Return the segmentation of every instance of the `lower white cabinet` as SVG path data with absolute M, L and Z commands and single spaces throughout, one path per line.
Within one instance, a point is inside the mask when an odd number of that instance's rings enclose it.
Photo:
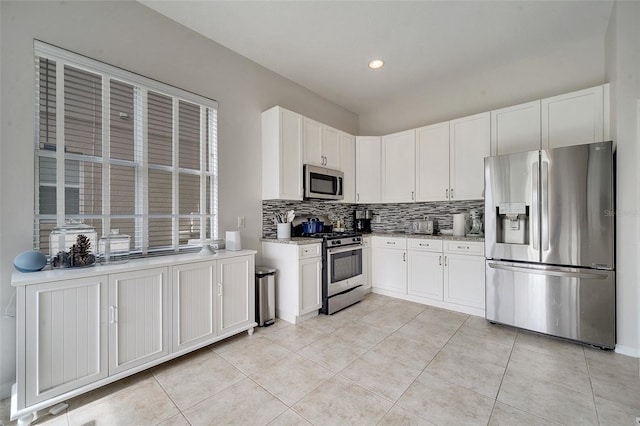
M 391 296 L 480 316 L 484 316 L 485 302 L 484 242 L 474 241 L 444 240 L 432 238 L 378 237 L 374 236 L 372 264 L 373 278 L 373 291 Z
M 12 419 L 19 418 L 27 425 L 32 419 L 32 413 L 168 360 L 241 331 L 252 331 L 255 326 L 254 259 L 255 251 L 245 250 L 237 252 L 224 252 L 205 257 L 194 254 L 135 260 L 128 263 L 73 270 L 45 271 L 27 274 L 14 273 L 11 280 L 17 291 L 17 360 L 16 383 L 12 390 Z
M 299 245 L 264 241 L 262 245 L 262 259 L 264 264 L 276 269 L 276 316 L 294 324 L 317 315 L 322 305 L 322 268 L 321 243 L 316 243 Z
M 377 237 L 373 236 L 373 248 L 372 269 L 373 273 L 372 282 L 372 286 L 379 289 L 402 293 L 406 293 L 407 289 L 407 261 L 406 238 L 390 237 Z
M 168 329 L 168 291 L 167 268 L 154 268 L 109 275 L 109 374 L 111 375 L 166 356 L 169 352 Z

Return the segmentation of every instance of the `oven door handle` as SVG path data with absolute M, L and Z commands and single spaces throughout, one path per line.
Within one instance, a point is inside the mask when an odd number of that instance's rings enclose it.
M 328 255 L 336 254 L 354 250 L 362 250 L 362 244 L 353 244 L 353 245 L 331 248 L 327 248 L 327 251 Z

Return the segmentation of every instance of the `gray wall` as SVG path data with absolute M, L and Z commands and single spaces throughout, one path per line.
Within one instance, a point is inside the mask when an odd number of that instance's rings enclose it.
M 220 231 L 236 230 L 237 216 L 245 216 L 247 227 L 242 230 L 243 247 L 257 249 L 261 232 L 261 112 L 275 105 L 280 105 L 355 135 L 358 129 L 358 116 L 322 98 L 296 84 L 197 34 L 135 2 L 16 2 L 0 1 L 2 62 L 0 67 L 2 93 L 0 193 L 2 202 L 0 213 L 0 307 L 14 313 L 15 305 L 10 302 L 13 292 L 10 283 L 13 259 L 19 252 L 32 249 L 34 156 L 34 75 L 33 42 L 35 38 L 217 100 L 219 104 L 218 126 L 220 182 Z M 0 398 L 7 395 L 14 376 L 14 321 L 3 316 L 0 331 Z

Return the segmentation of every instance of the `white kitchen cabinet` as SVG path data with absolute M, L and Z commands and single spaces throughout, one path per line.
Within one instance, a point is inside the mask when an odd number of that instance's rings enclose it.
M 443 264 L 442 241 L 429 239 L 408 239 L 408 294 L 427 298 L 440 301 L 443 300 Z
M 303 148 L 302 143 L 303 117 L 299 114 L 277 106 L 262 113 L 262 196 L 263 200 L 274 199 L 303 200 Z
M 20 405 L 27 406 L 38 403 L 107 377 L 108 373 L 108 338 L 106 317 L 108 296 L 107 289 L 108 278 L 105 274 L 91 277 L 76 279 L 69 279 L 28 286 L 24 301 L 19 293 L 18 303 L 23 302 L 26 331 L 17 337 L 24 339 L 24 356 L 17 359 L 18 363 L 17 381 L 26 384 L 18 396 Z
M 610 85 L 606 84 L 561 95 L 543 99 L 541 103 L 542 117 L 542 145 L 545 149 L 604 141 L 609 138 L 608 131 L 604 134 L 609 125 L 604 121 L 608 116 L 609 100 L 608 91 Z
M 197 346 L 203 343 L 208 342 L 215 338 L 217 331 L 215 308 L 217 292 L 216 271 L 217 264 L 214 260 L 174 266 L 172 268 L 172 305 L 173 309 L 172 350 L 177 351 Z
M 381 138 L 368 136 L 356 136 L 356 203 L 380 203 L 381 199 Z
M 534 101 L 497 110 L 491 111 L 491 155 L 501 155 L 536 150 L 541 149 L 541 100 Z
M 407 261 L 406 238 L 392 237 L 379 237 L 373 236 L 373 271 L 372 284 L 373 288 L 397 293 L 406 294 L 407 290 Z
M 218 307 L 218 335 L 225 335 L 245 327 L 254 321 L 255 314 L 254 309 L 255 294 L 254 275 L 254 259 L 252 255 L 232 258 L 222 259 L 217 262 L 217 281 L 219 302 Z
M 490 155 L 490 113 L 487 112 L 450 121 L 450 178 L 449 199 L 454 200 L 481 199 L 484 197 L 484 158 Z
M 382 155 L 381 198 L 383 203 L 390 203 L 411 202 L 415 201 L 415 130 L 410 130 L 383 136 L 381 141 Z
M 162 267 L 114 274 L 109 275 L 109 375 L 129 369 L 165 356 L 169 353 L 168 328 L 168 291 L 167 268 Z
M 372 283 L 371 284 L 372 274 L 371 268 L 372 262 L 372 252 L 371 254 L 372 246 L 372 237 L 368 236 L 362 238 L 363 247 L 362 250 L 362 261 L 363 287 L 368 291 L 371 289 Z
M 356 158 L 355 137 L 340 131 L 339 136 L 340 156 L 342 171 L 344 173 L 343 188 L 343 198 L 342 202 L 352 204 L 356 202 Z
M 311 164 L 325 167 L 340 170 L 340 163 L 339 132 L 335 129 L 308 118 L 304 116 L 303 123 L 303 144 L 304 164 Z
M 264 241 L 262 245 L 262 259 L 264 263 L 276 269 L 276 316 L 284 320 L 295 324 L 317 315 L 322 303 L 322 270 L 321 243 L 315 243 L 298 245 Z
M 449 199 L 449 125 L 449 121 L 445 122 L 423 127 L 416 129 L 415 173 L 416 177 L 415 187 L 416 195 L 416 201 L 422 202 L 427 201 L 445 201 Z
M 444 247 L 444 301 L 456 304 L 484 310 L 485 306 L 485 269 L 484 244 L 479 242 L 453 241 L 448 241 Z

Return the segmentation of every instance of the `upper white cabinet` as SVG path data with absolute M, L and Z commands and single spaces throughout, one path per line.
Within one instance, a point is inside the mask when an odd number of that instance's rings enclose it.
M 356 203 L 379 203 L 381 199 L 381 138 L 376 136 L 358 136 L 356 139 Z
M 109 275 L 109 374 L 111 375 L 140 365 L 162 357 L 169 353 L 168 330 L 168 291 L 167 268 L 155 268 Z
M 26 329 L 17 338 L 23 341 L 24 357 L 18 357 L 18 383 L 25 383 L 25 388 L 19 387 L 19 405 L 32 405 L 104 378 L 108 376 L 108 366 L 107 321 L 105 317 L 107 310 L 107 276 L 100 275 L 94 277 L 66 280 L 33 285 L 27 287 L 24 304 L 26 311 L 23 317 L 26 321 Z M 19 304 L 18 313 L 21 309 Z
M 341 169 L 340 159 L 339 132 L 335 129 L 318 122 L 305 117 L 303 121 L 304 133 L 303 141 L 304 143 L 304 163 L 317 165 L 339 170 Z
M 448 200 L 449 192 L 449 122 L 444 122 L 416 129 L 415 173 L 416 177 L 415 187 L 416 195 L 416 201 L 439 201 Z
M 609 85 L 607 84 L 544 99 L 541 104 L 542 114 L 542 148 L 552 148 L 597 142 L 607 139 L 609 135 L 605 133 L 605 127 L 608 131 L 608 124 L 605 124 L 605 116 L 608 122 L 609 95 L 608 95 Z
M 450 170 L 449 174 L 450 178 L 449 199 L 454 200 L 480 199 L 484 198 L 484 158 L 490 155 L 490 112 L 475 115 L 450 121 Z
M 342 166 L 342 170 L 344 174 L 343 187 L 343 203 L 356 203 L 356 146 L 355 137 L 340 131 L 339 135 L 340 155 Z
M 303 150 L 302 143 L 303 119 L 301 115 L 276 106 L 262 113 L 262 199 L 278 199 L 303 200 L 302 155 Z
M 381 144 L 382 150 L 382 165 L 381 196 L 382 202 L 394 203 L 395 202 L 410 202 L 415 201 L 415 130 L 410 130 L 383 136 Z
M 499 155 L 536 150 L 541 148 L 541 100 L 530 102 L 497 110 L 491 111 L 491 155 Z

